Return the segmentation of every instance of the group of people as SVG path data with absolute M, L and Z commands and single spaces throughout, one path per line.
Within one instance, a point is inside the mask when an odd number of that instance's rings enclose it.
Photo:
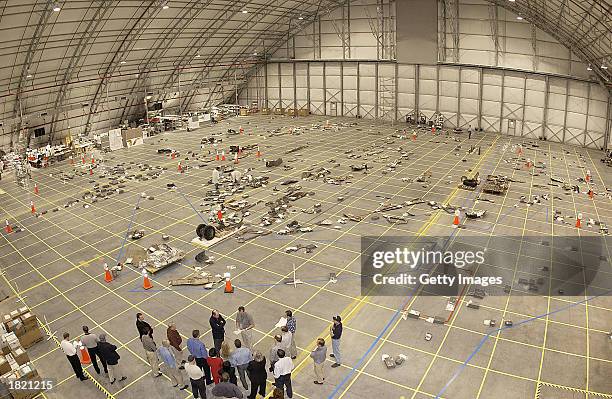
M 170 322 L 159 347 L 155 340 L 152 327 L 145 319 L 142 313 L 136 314 L 136 326 L 153 378 L 163 376 L 160 365 L 174 387 L 180 390 L 184 390 L 191 386 L 193 397 L 205 399 L 207 394 L 207 386 L 214 385 L 210 391 L 214 397 L 225 398 L 243 398 L 243 393 L 238 387 L 238 379 L 245 390 L 250 391 L 247 399 L 255 399 L 258 394 L 265 398 L 268 372 L 274 375 L 274 387 L 273 398 L 293 397 L 291 376 L 294 366 L 293 361 L 297 356 L 297 348 L 294 338 L 298 323 L 290 310 L 285 311 L 285 322 L 280 328 L 279 333 L 275 335 L 268 359 L 259 351 L 253 348 L 253 331 L 255 324 L 253 317 L 240 305 L 236 318 L 236 329 L 241 339 L 234 339 L 232 350 L 225 334 L 226 320 L 217 310 L 213 310 L 209 320 L 214 346 L 208 349 L 202 340 L 199 329 L 193 330 L 185 343 L 174 322 Z M 118 365 L 120 357 L 116 346 L 107 342 L 104 334 L 96 335 L 90 333 L 88 328 L 84 325 L 81 340 L 83 346 L 87 348 L 95 371 L 100 375 L 99 359 L 112 384 L 116 381 L 116 375 L 121 382 L 126 379 Z M 316 379 L 314 383 L 320 385 L 325 381 L 324 365 L 327 355 L 327 347 L 324 339 L 320 337 L 310 355 L 313 360 Z M 340 341 L 342 333 L 342 325 L 340 316 L 335 316 L 330 331 L 333 353 L 329 355 L 336 361 L 331 367 L 337 367 L 341 364 Z M 77 377 L 82 380 L 87 379 L 82 370 L 76 347 L 69 341 L 70 335 L 65 333 L 61 346 L 72 366 Z M 183 369 L 189 381 L 183 378 Z

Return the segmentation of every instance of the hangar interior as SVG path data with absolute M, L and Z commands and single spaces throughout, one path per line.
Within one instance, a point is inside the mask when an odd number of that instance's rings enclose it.
M 298 350 L 292 365 L 293 396 L 300 398 L 482 398 L 589 399 L 612 398 L 612 273 L 608 222 L 612 214 L 611 91 L 612 6 L 604 0 L 229 0 L 0 1 L 0 166 L 0 220 L 6 220 L 0 240 L 0 314 L 3 318 L 0 346 L 0 391 L 14 398 L 194 398 L 193 387 L 177 390 L 166 371 L 156 379 L 135 325 L 137 312 L 151 325 L 158 348 L 174 323 L 185 344 L 197 328 L 207 349 L 213 346 L 209 317 L 217 309 L 226 319 L 225 342 L 244 337 L 235 325 L 241 305 L 254 319 L 250 349 L 268 357 L 286 310 L 291 310 L 298 324 L 292 338 Z M 407 287 L 372 287 L 368 263 L 372 248 L 395 246 L 484 250 L 485 263 L 454 272 L 503 278 L 498 286 L 467 283 L 442 294 L 424 280 Z M 116 345 L 124 380 L 113 383 L 84 358 L 82 325 Z M 335 316 L 342 318 L 341 361 L 326 356 L 324 382 L 317 385 L 310 355 L 321 337 L 332 354 L 331 328 Z M 63 332 L 69 332 L 88 381 L 79 381 L 61 346 Z M 14 380 L 48 382 L 46 389 L 15 390 Z M 416 267 L 419 276 L 438 274 L 441 263 Z M 278 380 L 268 371 L 265 397 L 271 397 Z M 397 260 L 383 276 L 396 277 L 405 271 Z M 237 383 L 245 398 L 250 392 Z

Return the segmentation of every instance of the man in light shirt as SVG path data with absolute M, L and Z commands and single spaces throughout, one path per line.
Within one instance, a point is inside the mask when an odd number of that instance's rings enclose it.
M 253 334 L 252 330 L 254 329 L 255 325 L 253 318 L 249 313 L 247 313 L 244 306 L 239 306 L 236 318 L 236 328 L 240 330 L 242 339 L 243 346 L 248 348 L 252 348 L 252 338 Z
M 159 356 L 162 360 L 165 366 L 166 371 L 169 377 L 174 384 L 173 387 L 178 387 L 180 386 L 179 390 L 184 390 L 189 386 L 184 383 L 182 375 L 176 364 L 176 360 L 173 353 L 170 348 L 169 342 L 166 340 L 162 341 L 162 346 L 158 350 Z
M 274 368 L 275 386 L 284 392 L 285 386 L 287 390 L 287 397 L 292 399 L 291 373 L 293 369 L 293 363 L 290 357 L 287 357 L 284 350 L 279 349 L 277 353 L 279 358 L 279 360 L 275 363 Z
M 212 175 L 212 183 L 215 185 L 215 189 L 218 189 L 221 174 L 220 173 L 220 169 L 221 168 L 217 167 L 213 170 Z
M 270 357 L 269 355 L 270 367 L 268 371 L 273 372 L 274 368 L 274 364 L 279 360 L 278 355 L 277 353 L 279 349 L 283 349 L 282 342 L 282 337 L 279 335 L 275 335 L 274 338 L 274 344 L 270 350 Z
M 100 374 L 100 369 L 96 357 L 100 358 L 103 368 L 105 373 L 108 374 L 108 370 L 106 362 L 99 353 L 98 348 L 98 344 L 99 340 L 97 335 L 89 332 L 88 326 L 84 326 L 82 327 L 84 334 L 81 339 L 82 344 L 87 348 L 89 354 L 94 368 L 97 374 Z
M 62 350 L 68 359 L 75 373 L 76 377 L 83 381 L 89 379 L 83 374 L 83 370 L 75 346 L 70 341 L 70 334 L 66 332 L 63 335 L 63 339 L 60 344 Z
M 291 343 L 293 338 L 292 335 L 287 326 L 283 326 L 282 328 L 281 326 L 281 343 L 282 349 L 287 353 L 291 352 L 290 351 Z
M 234 342 L 236 349 L 231 355 L 229 360 L 232 366 L 236 367 L 240 377 L 244 389 L 249 390 L 248 385 L 246 379 L 246 371 L 248 367 L 249 362 L 253 359 L 252 354 L 249 348 L 243 347 L 241 342 L 238 338 Z
M 196 364 L 194 355 L 188 355 L 188 362 L 184 366 L 186 372 L 190 379 L 192 390 L 193 395 L 194 399 L 203 398 L 201 399 L 206 399 L 206 383 L 204 377 L 204 373 L 200 367 Z

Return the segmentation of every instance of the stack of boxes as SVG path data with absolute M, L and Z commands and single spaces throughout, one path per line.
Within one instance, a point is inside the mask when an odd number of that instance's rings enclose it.
M 11 332 L 15 334 L 23 347 L 27 349 L 37 342 L 41 341 L 44 338 L 40 329 L 35 314 L 34 316 L 26 306 L 13 311 L 8 314 L 3 316 L 1 328 L 2 328 L 2 332 L 10 333 Z
M 36 370 L 26 353 L 25 348 L 29 348 L 35 343 L 41 341 L 43 337 L 36 318 L 27 307 L 23 307 L 3 316 L 0 328 L 2 333 L 0 336 L 0 383 L 7 387 L 10 380 L 38 380 L 40 379 Z M 12 398 L 17 399 L 27 399 L 32 398 L 41 391 L 11 391 Z

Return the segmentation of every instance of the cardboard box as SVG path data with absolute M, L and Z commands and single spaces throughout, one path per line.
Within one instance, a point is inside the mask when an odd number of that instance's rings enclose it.
M 296 109 L 288 108 L 285 112 L 286 116 L 297 116 L 297 111 Z
M 298 112 L 298 116 L 309 116 L 309 110 L 307 109 L 299 109 Z
M 23 335 L 19 337 L 19 341 L 23 347 L 23 348 L 27 349 L 32 346 L 36 343 L 41 341 L 43 338 L 42 332 L 41 332 L 40 328 L 36 328 L 28 331 Z
M 28 355 L 23 348 L 18 348 L 20 349 L 16 349 L 13 353 L 13 356 L 18 365 L 23 365 L 29 362 L 29 357 Z
M 283 115 L 283 108 L 275 108 L 274 110 L 274 114 L 277 115 Z
M 4 356 L 0 356 L 0 374 L 4 375 L 5 374 L 11 372 L 11 368 L 9 363 Z
M 262 108 L 261 111 L 262 114 L 265 115 L 269 115 L 270 113 L 270 109 L 268 108 Z
M 240 116 L 247 116 L 248 114 L 248 110 L 245 108 L 241 108 L 240 111 Z
M 136 141 L 133 139 L 139 139 L 142 141 L 143 136 L 142 134 L 142 130 L 139 126 L 138 128 L 132 128 L 125 130 L 122 131 L 121 134 L 123 141 L 123 143 L 124 147 L 128 147 L 128 142 L 131 142 L 133 146 Z

